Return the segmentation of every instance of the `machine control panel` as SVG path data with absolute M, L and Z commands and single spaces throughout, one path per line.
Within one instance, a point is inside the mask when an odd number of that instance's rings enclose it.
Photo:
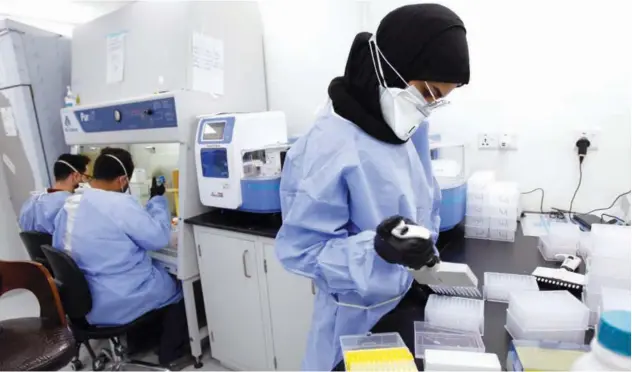
M 109 106 L 94 108 L 78 109 L 74 113 L 79 124 L 84 132 L 102 132 L 128 130 L 153 129 L 168 128 L 177 127 L 177 119 L 175 101 L 174 97 L 168 97 Z

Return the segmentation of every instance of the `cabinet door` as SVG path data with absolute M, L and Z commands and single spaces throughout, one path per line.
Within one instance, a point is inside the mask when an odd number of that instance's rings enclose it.
M 274 348 L 277 370 L 300 370 L 302 361 L 305 351 L 307 336 L 310 329 L 315 293 L 315 289 L 310 279 L 286 271 L 277 259 L 274 249 L 274 242 L 270 241 L 263 244 L 267 269 L 267 284 L 271 317 Z
M 222 231 L 210 229 L 200 229 L 196 235 L 199 252 L 199 260 L 206 312 L 209 325 L 209 333 L 211 341 L 211 356 L 231 368 L 241 370 L 266 370 L 268 365 L 265 345 L 266 345 L 256 265 L 255 239 L 249 240 L 246 235 L 242 238 L 230 235 L 224 236 Z

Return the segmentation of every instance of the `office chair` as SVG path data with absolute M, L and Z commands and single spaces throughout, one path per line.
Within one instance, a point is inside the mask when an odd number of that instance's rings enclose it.
M 156 311 L 149 312 L 130 323 L 118 326 L 101 326 L 89 324 L 85 318 L 92 308 L 92 297 L 87 281 L 83 273 L 71 257 L 65 252 L 53 248 L 49 245 L 43 245 L 42 249 L 51 266 L 55 276 L 55 280 L 59 289 L 63 306 L 70 323 L 70 327 L 77 342 L 75 354 L 72 363 L 73 370 L 79 370 L 84 367 L 78 357 L 81 344 L 85 346 L 92 359 L 92 368 L 95 372 L 104 370 L 108 362 L 112 362 L 111 371 L 126 370 L 164 371 L 166 370 L 156 365 L 138 361 L 128 361 L 126 347 L 121 343 L 120 338 L 134 328 L 156 319 L 160 314 Z M 111 349 L 105 349 L 97 356 L 90 345 L 89 340 L 109 340 Z
M 18 233 L 21 239 L 26 248 L 31 260 L 37 262 L 41 264 L 53 275 L 53 273 L 43 252 L 41 246 L 44 245 L 52 245 L 52 235 L 36 231 L 25 231 Z
M 0 371 L 15 370 L 58 370 L 67 365 L 73 359 L 76 344 L 71 331 L 67 325 L 66 318 L 63 312 L 57 288 L 50 273 L 40 263 L 25 261 L 0 261 L 0 295 L 15 289 L 26 289 L 32 292 L 37 298 L 40 309 L 40 316 L 4 320 L 0 321 Z

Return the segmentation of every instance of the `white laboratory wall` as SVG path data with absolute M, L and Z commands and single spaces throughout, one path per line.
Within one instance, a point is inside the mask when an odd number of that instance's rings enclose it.
M 289 136 L 304 134 L 312 124 L 316 110 L 327 98 L 327 89 L 332 78 L 343 74 L 349 49 L 355 35 L 361 30 L 362 10 L 362 3 L 354 0 L 323 0 L 313 1 L 291 0 L 260 0 L 263 21 L 266 72 L 268 95 L 268 109 L 279 110 L 285 111 L 289 127 Z
M 599 150 L 590 153 L 584 162 L 582 185 L 572 209 L 582 211 L 608 206 L 617 195 L 629 190 L 631 174 L 630 151 L 630 79 L 631 59 L 629 54 L 632 34 L 625 1 L 601 1 L 597 7 L 593 2 L 556 0 L 544 1 L 453 0 L 437 2 L 452 8 L 463 20 L 467 28 L 471 62 L 471 80 L 469 85 L 454 92 L 450 97 L 453 104 L 434 113 L 431 120 L 432 130 L 467 143 L 468 170 L 495 169 L 501 178 L 518 182 L 522 191 L 540 187 L 546 190 L 545 207 L 568 208 L 579 177 L 578 161 L 574 146 L 576 129 L 600 127 Z M 477 133 L 510 131 L 518 135 L 518 150 L 513 152 L 479 151 L 476 145 Z M 381 18 L 394 8 L 409 2 L 393 0 L 370 1 L 366 26 L 369 31 L 375 30 Z M 525 210 L 539 210 L 540 194 L 522 197 Z

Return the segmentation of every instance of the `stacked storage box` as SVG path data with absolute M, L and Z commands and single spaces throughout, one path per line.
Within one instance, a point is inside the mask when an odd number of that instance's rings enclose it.
M 475 172 L 468 181 L 465 227 L 465 236 L 469 238 L 483 239 L 514 242 L 515 232 L 517 228 L 517 223 L 519 203 L 519 192 L 516 183 L 495 181 L 494 172 Z
M 580 237 L 580 231 L 577 225 L 570 223 L 564 223 L 552 222 L 547 228 L 547 235 L 543 235 L 539 239 L 538 247 L 544 259 L 548 261 L 564 261 L 564 255 L 576 255 L 579 249 Z
M 585 257 L 586 265 L 586 283 L 583 294 L 583 301 L 589 308 L 591 312 L 590 325 L 594 326 L 598 321 L 600 312 L 610 308 L 610 303 L 623 293 L 630 294 L 632 274 L 631 276 L 630 258 L 631 231 L 629 226 L 621 226 L 601 224 L 594 224 L 590 233 L 591 246 Z M 629 295 L 624 301 L 629 305 L 630 299 Z
M 507 313 L 506 329 L 513 339 L 522 340 L 543 340 L 569 342 L 580 344 L 584 344 L 585 332 L 588 328 L 589 314 L 589 309 L 566 290 L 559 291 L 525 291 L 511 293 Z

